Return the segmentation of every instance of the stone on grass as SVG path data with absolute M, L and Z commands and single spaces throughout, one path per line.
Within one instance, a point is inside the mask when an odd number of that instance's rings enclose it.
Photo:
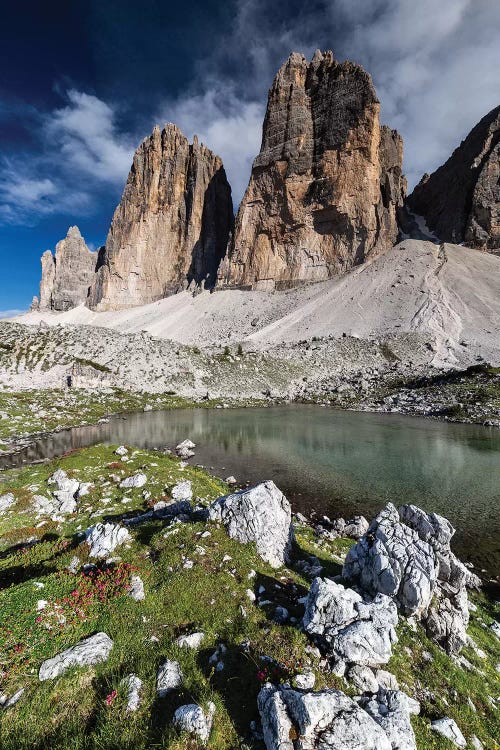
M 85 533 L 87 543 L 89 547 L 89 557 L 105 558 L 109 556 L 114 550 L 118 546 L 131 539 L 130 534 L 126 528 L 112 523 L 98 523 L 93 527 L 88 528 Z
M 329 579 L 316 578 L 311 585 L 306 602 L 303 622 L 305 631 L 316 638 L 326 652 L 344 663 L 375 667 L 388 662 L 392 653 L 392 644 L 398 641 L 395 630 L 398 619 L 396 606 L 390 598 L 382 594 L 378 594 L 372 599 L 364 599 L 360 594 Z
M 145 598 L 144 585 L 142 579 L 137 575 L 132 575 L 130 581 L 130 588 L 127 595 L 136 601 L 143 601 Z
M 219 498 L 209 508 L 208 515 L 210 520 L 222 522 L 230 537 L 244 543 L 255 542 L 258 554 L 273 567 L 277 568 L 289 561 L 294 536 L 291 521 L 291 510 L 289 502 L 272 481 L 267 481 L 254 487 Z
M 498 621 L 494 621 L 491 625 L 490 628 L 495 635 L 500 639 L 500 624 Z
M 311 671 L 295 675 L 294 680 L 293 678 L 294 687 L 301 690 L 312 690 L 314 687 L 316 678 L 314 672 Z
M 442 718 L 431 722 L 431 729 L 437 732 L 448 739 L 458 747 L 463 749 L 468 745 L 461 731 L 455 721 L 451 718 L 447 717 Z
M 124 445 L 120 445 L 114 452 L 115 454 L 119 456 L 125 456 L 127 453 L 128 455 L 128 450 Z
M 139 708 L 140 702 L 140 693 L 142 689 L 142 683 L 141 679 L 132 673 L 123 678 L 120 682 L 120 687 L 123 687 L 127 693 L 127 698 L 126 713 L 133 713 Z
M 179 647 L 193 649 L 198 649 L 203 641 L 205 636 L 204 632 L 195 632 L 188 635 L 184 635 L 179 637 L 174 641 Z
M 185 481 L 178 482 L 172 489 L 170 493 L 172 499 L 176 501 L 192 501 L 192 483 L 188 480 L 183 480 Z
M 123 489 L 134 488 L 139 488 L 145 485 L 147 481 L 147 478 L 145 474 L 139 472 L 136 474 L 122 480 L 120 483 L 119 487 Z
M 39 680 L 44 681 L 49 679 L 53 679 L 61 675 L 69 668 L 75 666 L 88 666 L 98 664 L 107 660 L 113 647 L 113 642 L 109 636 L 104 632 L 100 632 L 83 640 L 71 647 L 51 658 L 44 661 L 40 667 L 39 672 Z
M 175 726 L 179 729 L 195 735 L 203 742 L 207 742 L 211 731 L 215 709 L 215 704 L 209 701 L 206 712 L 202 707 L 196 704 L 189 704 L 180 706 L 174 713 L 173 722 Z
M 157 692 L 160 697 L 165 697 L 172 691 L 177 689 L 182 685 L 183 675 L 179 663 L 168 659 L 159 667 L 157 674 Z
M 15 705 L 20 699 L 25 692 L 25 688 L 19 688 L 9 699 L 8 695 L 4 694 L 0 696 L 0 708 L 7 709 Z
M 0 497 L 0 512 L 3 512 L 9 508 L 14 504 L 15 500 L 15 496 L 11 493 L 6 493 Z
M 304 693 L 285 687 L 278 687 L 268 683 L 261 690 L 258 697 L 258 706 L 261 718 L 265 743 L 267 750 L 294 750 L 295 746 L 307 750 L 392 750 L 390 741 L 384 731 L 370 715 L 363 710 L 349 697 L 337 690 L 325 690 L 314 693 Z M 294 737 L 300 740 L 300 744 L 294 742 Z

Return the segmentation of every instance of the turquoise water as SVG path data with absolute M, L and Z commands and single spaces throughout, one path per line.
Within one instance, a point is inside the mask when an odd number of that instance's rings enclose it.
M 494 573 L 500 572 L 500 430 L 491 428 L 445 423 L 398 415 L 348 412 L 314 406 L 293 405 L 264 409 L 191 410 L 139 413 L 111 419 L 109 424 L 75 429 L 42 439 L 24 457 L 30 460 L 58 455 L 68 449 L 101 442 L 124 443 L 146 448 L 173 447 L 186 437 L 197 443 L 196 456 L 192 461 L 206 466 L 222 477 L 232 474 L 242 483 L 272 479 L 287 495 L 296 509 L 308 514 L 312 509 L 333 517 L 362 513 L 371 519 L 389 499 L 397 505 L 410 502 L 448 517 L 457 528 L 455 550 L 465 559 L 472 560 Z

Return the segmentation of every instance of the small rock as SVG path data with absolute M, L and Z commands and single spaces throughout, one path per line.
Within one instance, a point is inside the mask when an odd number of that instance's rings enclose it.
M 160 697 L 165 697 L 172 691 L 179 688 L 182 684 L 183 676 L 178 662 L 169 660 L 167 659 L 160 667 L 157 673 L 157 692 Z
M 123 489 L 134 488 L 139 488 L 145 485 L 147 481 L 146 475 L 142 473 L 138 473 L 130 477 L 126 478 L 121 481 L 119 486 Z
M 118 546 L 131 539 L 130 534 L 126 528 L 112 523 L 98 523 L 93 527 L 88 528 L 85 533 L 87 543 L 89 547 L 89 557 L 105 558 L 109 556 L 114 550 Z
M 205 743 L 208 739 L 211 731 L 214 713 L 215 713 L 215 705 L 209 701 L 206 713 L 198 704 L 189 704 L 181 706 L 174 713 L 173 723 L 182 731 L 188 732 L 197 736 Z
M 124 687 L 127 691 L 127 698 L 126 713 L 130 713 L 134 712 L 139 708 L 140 702 L 140 692 L 142 688 L 142 681 L 134 674 L 129 674 L 120 681 L 120 686 Z
M 178 646 L 183 648 L 198 649 L 203 641 L 205 636 L 204 632 L 195 632 L 188 635 L 184 635 L 179 637 L 174 641 Z
M 127 595 L 136 601 L 143 601 L 145 598 L 144 585 L 142 579 L 137 575 L 132 575 L 130 581 L 130 588 Z
M 458 747 L 465 748 L 467 743 L 463 735 L 455 721 L 447 716 L 431 722 L 431 729 L 437 732 L 451 741 Z
M 301 690 L 312 690 L 314 687 L 316 678 L 314 672 L 310 671 L 305 673 L 295 675 L 293 682 L 295 687 Z

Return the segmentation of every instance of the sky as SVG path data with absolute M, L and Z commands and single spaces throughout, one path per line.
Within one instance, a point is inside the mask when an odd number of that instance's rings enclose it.
M 350 59 L 363 65 L 373 77 L 381 105 L 381 120 L 402 133 L 405 144 L 404 168 L 411 185 L 444 162 L 477 121 L 500 102 L 500 0 L 289 0 L 183 0 L 182 4 L 161 0 L 25 0 L 3 6 L 0 40 L 0 318 L 27 308 L 38 290 L 41 252 L 54 248 L 72 223 L 78 225 L 91 250 L 104 244 L 112 215 L 121 195 L 135 148 L 157 123 L 175 122 L 191 140 L 194 134 L 222 157 L 232 188 L 235 211 L 248 181 L 252 161 L 259 150 L 267 93 L 277 70 L 293 50 L 311 57 L 316 49 L 332 49 L 337 60 Z

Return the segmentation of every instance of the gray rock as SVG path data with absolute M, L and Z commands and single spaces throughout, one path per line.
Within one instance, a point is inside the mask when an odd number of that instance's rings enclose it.
M 490 626 L 490 628 L 495 635 L 500 639 L 500 623 L 496 621 L 494 621 Z
M 368 522 L 364 516 L 357 515 L 352 519 L 346 522 L 342 532 L 342 536 L 349 537 L 354 539 L 358 539 L 365 534 L 368 530 L 369 526 Z
M 145 485 L 147 481 L 146 475 L 142 473 L 138 473 L 130 477 L 126 478 L 121 481 L 119 486 L 123 489 L 134 488 L 139 488 Z
M 350 698 L 341 692 L 334 690 L 326 690 L 315 693 L 303 693 L 284 687 L 277 687 L 267 683 L 261 690 L 258 697 L 258 706 L 261 718 L 265 743 L 267 750 L 293 750 L 297 747 L 303 750 L 391 750 L 391 743 L 382 728 Z M 300 736 L 296 744 L 291 738 Z
M 44 681 L 49 679 L 53 679 L 61 675 L 69 668 L 75 666 L 86 666 L 95 665 L 107 660 L 113 647 L 113 642 L 105 632 L 100 632 L 84 640 L 69 648 L 57 655 L 44 661 L 40 667 L 39 672 L 39 680 Z
M 437 576 L 437 565 L 432 547 L 425 541 L 420 538 L 415 530 L 401 523 L 395 506 L 390 503 L 379 514 L 371 524 L 368 533 L 351 548 L 346 558 L 343 573 L 345 579 L 359 584 L 362 589 L 372 594 L 379 592 L 395 598 L 405 614 L 419 614 L 426 610 L 431 600 Z
M 267 481 L 254 487 L 219 498 L 209 507 L 208 516 L 211 521 L 219 521 L 223 523 L 230 537 L 244 543 L 255 542 L 258 554 L 273 567 L 277 568 L 289 561 L 294 536 L 291 521 L 291 510 L 289 502 L 272 481 Z
M 359 665 L 353 665 L 348 671 L 346 677 L 360 692 L 376 693 L 379 688 L 379 684 L 372 669 L 368 667 Z
M 157 674 L 157 692 L 160 697 L 164 697 L 174 690 L 178 689 L 182 685 L 183 675 L 179 663 L 168 659 L 159 667 Z
M 316 636 L 330 654 L 345 663 L 366 666 L 377 666 L 387 663 L 392 653 L 392 644 L 397 641 L 395 626 L 398 620 L 396 606 L 389 597 L 378 593 L 373 600 L 364 600 L 360 594 L 328 579 L 316 578 L 312 583 L 306 602 L 303 623 L 305 631 L 311 635 Z
M 130 534 L 126 528 L 112 523 L 98 523 L 93 527 L 88 528 L 85 533 L 86 537 L 86 541 L 89 547 L 89 557 L 105 558 L 109 557 L 116 547 L 131 539 Z
M 362 699 L 360 704 L 369 715 L 381 726 L 389 740 L 393 750 L 416 750 L 416 743 L 414 733 L 411 725 L 410 716 L 415 710 L 404 693 L 400 691 L 386 690 L 381 688 L 373 698 Z
M 386 670 L 378 669 L 375 675 L 379 686 L 388 690 L 398 690 L 399 686 L 398 682 L 396 678 L 393 674 Z
M 75 307 L 85 302 L 94 274 L 99 253 L 90 251 L 76 226 L 72 226 L 68 230 L 66 237 L 57 243 L 54 257 L 49 249 L 42 256 L 42 278 L 40 284 L 39 310 L 45 310 L 50 309 L 58 311 L 65 311 Z
M 6 510 L 13 505 L 15 501 L 15 496 L 11 493 L 6 493 L 0 497 L 0 513 Z
M 194 650 L 199 648 L 205 637 L 205 634 L 202 632 L 195 632 L 188 635 L 184 635 L 179 637 L 174 641 L 179 647 L 192 649 Z
M 312 690 L 314 687 L 316 679 L 314 672 L 310 671 L 304 673 L 295 675 L 293 680 L 295 688 L 302 690 Z
M 182 731 L 186 731 L 199 737 L 203 742 L 207 742 L 211 731 L 215 709 L 215 704 L 209 701 L 206 713 L 198 704 L 189 704 L 181 706 L 174 713 L 173 723 Z
M 343 573 L 344 578 L 357 584 L 364 590 L 372 594 L 379 592 L 392 596 L 406 615 L 413 615 L 423 621 L 429 636 L 450 653 L 457 653 L 465 643 L 469 614 L 466 586 L 476 584 L 469 571 L 451 552 L 450 541 L 455 531 L 447 519 L 433 513 L 429 514 L 413 505 L 402 506 L 398 511 L 390 502 L 373 521 L 366 535 L 353 546 L 346 557 Z
M 143 601 L 145 598 L 144 585 L 142 579 L 137 575 L 132 575 L 130 581 L 130 588 L 127 595 L 136 601 Z
M 127 698 L 126 713 L 133 713 L 140 707 L 140 695 L 143 683 L 134 673 L 128 675 L 120 681 L 120 686 L 127 690 Z
M 7 709 L 15 705 L 20 699 L 25 692 L 25 688 L 21 688 L 15 692 L 10 698 L 6 695 L 0 696 L 0 707 L 6 710 Z
M 468 745 L 463 735 L 455 721 L 447 716 L 431 722 L 431 729 L 437 732 L 451 741 L 458 747 L 464 748 Z
M 173 488 L 170 493 L 172 499 L 176 501 L 192 501 L 192 486 L 191 481 L 187 480 L 183 480 L 185 481 L 178 482 Z

